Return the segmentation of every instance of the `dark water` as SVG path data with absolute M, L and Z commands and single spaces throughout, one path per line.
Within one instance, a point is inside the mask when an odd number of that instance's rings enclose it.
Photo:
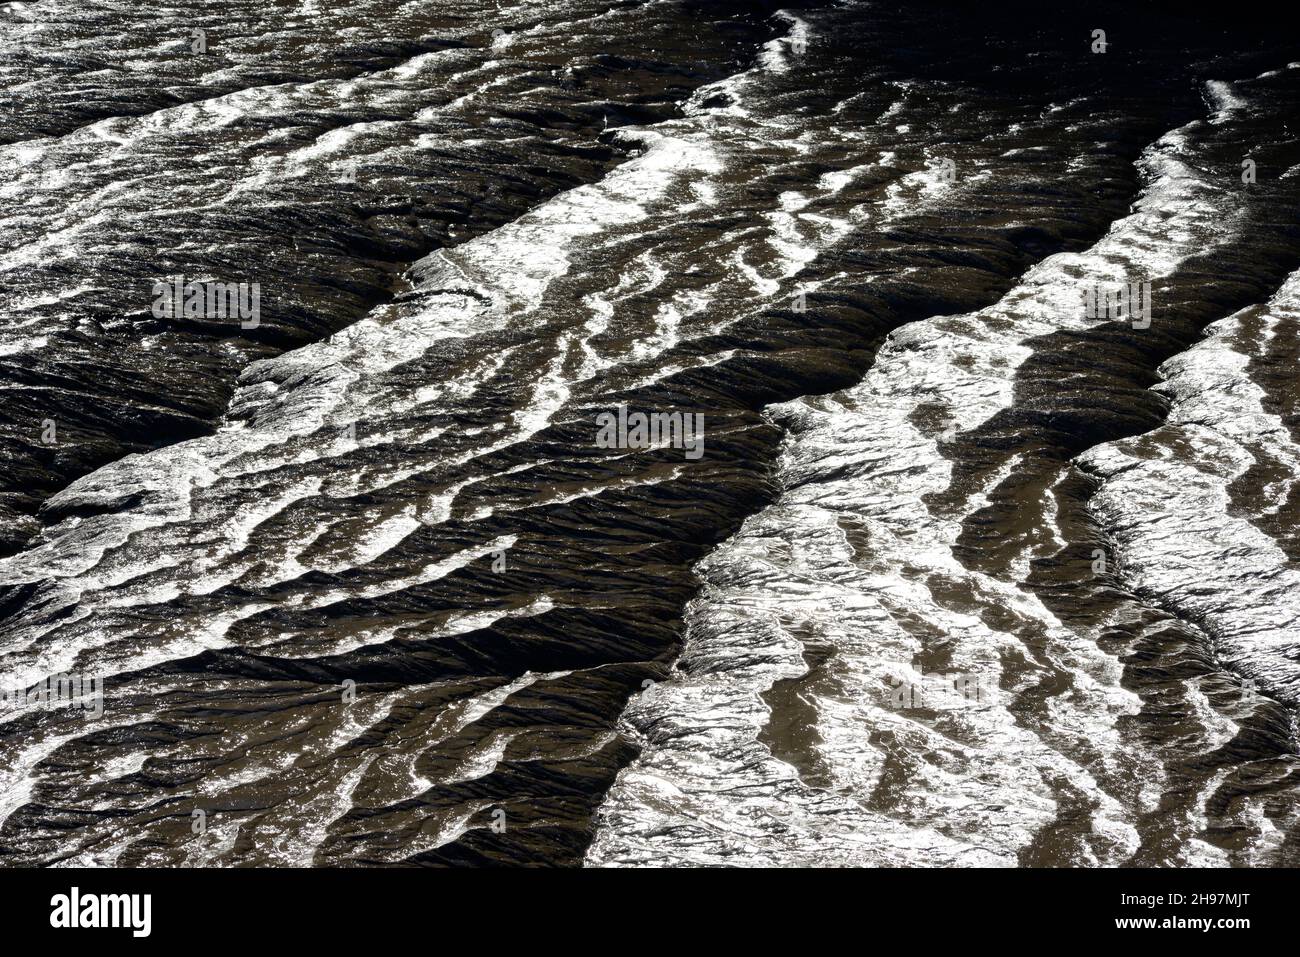
M 1085 15 L 1028 5 L 679 3 L 190 2 L 164 8 L 40 0 L 0 12 L 0 542 L 0 686 L 28 690 L 60 675 L 102 680 L 103 698 L 0 709 L 0 859 L 9 864 L 722 864 L 1277 865 L 1300 861 L 1296 714 L 1300 699 L 1300 389 L 1300 42 L 1260 20 L 1091 5 Z M 258 317 L 157 314 L 154 280 L 181 275 L 186 281 L 258 284 Z M 605 447 L 597 423 L 617 409 L 703 418 L 703 447 Z M 1150 323 L 1084 313 L 1088 289 L 1149 281 Z

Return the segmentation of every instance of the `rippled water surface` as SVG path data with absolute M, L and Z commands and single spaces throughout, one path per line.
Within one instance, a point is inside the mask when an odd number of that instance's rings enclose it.
M 34 0 L 0 9 L 0 687 L 20 692 L 68 675 L 103 681 L 102 708 L 45 701 L 0 707 L 0 861 L 13 865 L 1297 865 L 1300 853 L 1300 41 L 1245 17 L 1216 23 L 1102 3 L 1081 14 L 864 0 L 796 5 L 658 0 L 453 3 L 436 0 L 182 0 L 154 9 L 117 1 Z M 257 319 L 155 310 L 157 280 L 258 284 Z M 598 423 L 621 410 L 703 417 L 702 447 L 601 442 Z M 1085 310 L 1090 292 L 1149 282 L 1150 319 Z

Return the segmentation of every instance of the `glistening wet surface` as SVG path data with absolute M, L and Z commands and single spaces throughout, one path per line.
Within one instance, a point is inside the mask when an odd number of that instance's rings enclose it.
M 1076 18 L 1017 4 L 998 14 L 934 4 L 551 3 L 180 3 L 163 11 L 40 0 L 0 15 L 0 512 L 0 685 L 31 690 L 59 675 L 102 679 L 102 702 L 0 710 L 0 859 L 8 864 L 187 865 L 1277 865 L 1297 862 L 1297 298 L 1300 264 L 1300 53 L 1294 40 L 1246 20 L 1214 24 L 1104 4 Z M 157 307 L 160 289 L 257 284 L 258 316 Z M 1087 315 L 1090 292 L 1147 283 L 1149 314 Z M 632 439 L 637 413 L 665 417 L 659 443 Z

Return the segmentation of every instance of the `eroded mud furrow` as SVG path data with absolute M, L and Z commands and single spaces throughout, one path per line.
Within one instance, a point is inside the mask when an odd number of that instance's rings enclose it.
M 792 430 L 783 448 L 780 498 L 699 566 L 706 587 L 688 612 L 688 637 L 678 676 L 635 700 L 626 718 L 648 747 L 611 791 L 591 858 L 595 863 L 647 863 L 669 847 L 679 861 L 721 863 L 742 847 L 749 862 L 1092 864 L 1269 861 L 1278 841 L 1251 843 L 1222 825 L 1223 781 L 1259 778 L 1257 807 L 1286 793 L 1294 748 L 1283 713 L 1263 700 L 1240 708 L 1200 629 L 1118 592 L 1104 561 L 1106 541 L 1082 507 L 1094 486 L 1069 465 L 1070 455 L 1105 437 L 1158 424 L 1163 409 L 1144 392 L 1160 360 L 1190 343 L 1199 328 L 1232 304 L 1251 302 L 1285 276 L 1295 256 L 1289 150 L 1285 120 L 1294 110 L 1293 70 L 1232 89 L 1254 109 L 1245 123 L 1226 107 L 1161 139 L 1143 156 L 1144 190 L 1134 210 L 1086 253 L 1051 256 L 990 310 L 908 325 L 887 339 L 863 383 L 829 398 L 777 406 L 776 413 Z M 1084 316 L 1085 288 L 1134 275 L 1150 280 L 1168 309 L 1142 331 Z M 926 675 L 955 673 L 976 693 L 915 704 Z M 1252 151 L 1268 158 L 1274 181 L 1255 194 L 1239 182 L 1235 159 Z
M 1238 155 L 1257 156 L 1272 171 L 1266 183 L 1244 184 L 1225 177 L 1242 217 L 1238 238 L 1181 264 L 1166 282 L 1152 282 L 1153 315 L 1148 328 L 1134 328 L 1129 319 L 1056 333 L 1030 344 L 1033 352 L 1017 371 L 1016 398 L 1005 412 L 957 439 L 969 449 L 962 472 L 940 502 L 961 501 L 962 489 L 981 485 L 977 475 L 998 476 L 987 505 L 966 519 L 956 553 L 966 565 L 994 575 L 1021 576 L 1072 627 L 1105 634 L 1102 647 L 1116 651 L 1126 666 L 1124 684 L 1144 698 L 1143 710 L 1126 724 L 1148 750 L 1165 753 L 1178 786 L 1148 816 L 1138 863 L 1167 863 L 1182 853 L 1189 838 L 1232 855 L 1251 846 L 1244 829 L 1226 832 L 1202 791 L 1218 769 L 1235 777 L 1245 774 L 1243 754 L 1289 766 L 1296 748 L 1285 711 L 1265 699 L 1239 703 L 1239 681 L 1215 648 L 1214 632 L 1196 615 L 1187 624 L 1168 618 L 1186 611 L 1163 600 L 1158 611 L 1113 589 L 1116 555 L 1081 505 L 1094 489 L 1067 462 L 1075 453 L 1117 437 L 1156 429 L 1169 408 L 1159 393 L 1146 391 L 1160 362 L 1189 346 L 1210 321 L 1263 298 L 1296 266 L 1298 250 L 1295 223 L 1297 144 L 1277 121 L 1295 109 L 1294 69 L 1234 85 L 1238 106 L 1221 109 L 1208 123 L 1191 127 L 1185 159 L 1195 170 L 1222 170 Z M 1023 859 L 1027 864 L 1060 858 L 1059 842 L 1087 840 L 1088 817 L 1075 814 L 1061 819 Z M 1135 791 L 1126 768 L 1107 774 L 1108 788 L 1141 806 L 1153 800 Z M 1150 574 L 1163 578 L 1169 569 L 1156 567 Z M 1279 791 L 1289 790 L 1283 773 Z
M 1295 436 L 1275 410 L 1287 403 L 1277 372 L 1289 359 L 1287 327 L 1295 324 L 1296 273 L 1292 273 L 1266 304 L 1245 308 L 1209 326 L 1202 341 L 1162 365 L 1159 390 L 1171 403 L 1166 421 L 1151 432 L 1089 450 L 1080 461 L 1098 480 L 1088 507 L 1111 538 L 1121 562 L 1117 577 L 1147 600 L 1194 624 L 1196 652 L 1209 666 L 1203 682 L 1213 690 L 1216 707 L 1235 721 L 1235 731 L 1210 752 L 1192 759 L 1220 771 L 1197 796 L 1209 840 L 1223 847 L 1234 863 L 1287 865 L 1295 859 L 1297 753 L 1294 645 L 1300 620 L 1291 600 L 1296 566 L 1283 546 L 1290 529 L 1275 516 L 1285 505 L 1294 466 L 1270 483 L 1258 478 L 1278 462 L 1295 462 Z M 1154 494 L 1163 507 L 1136 518 Z M 1261 327 L 1280 331 L 1275 350 L 1273 337 L 1258 335 Z M 1255 374 L 1271 389 L 1255 385 Z
M 640 39 L 604 40 L 638 10 L 572 9 L 561 23 L 500 21 L 519 33 L 475 33 L 362 76 L 228 91 L 202 101 L 162 108 L 142 118 L 106 118 L 63 138 L 12 145 L 0 151 L 12 177 L 2 192 L 8 211 L 0 270 L 8 316 L 0 356 L 6 399 L 0 431 L 8 466 L 0 480 L 6 550 L 17 550 L 41 527 L 40 504 L 69 481 L 113 459 L 208 432 L 227 407 L 238 372 L 250 362 L 328 335 L 409 287 L 402 270 L 434 248 L 453 246 L 497 228 L 558 192 L 598 178 L 627 156 L 608 131 L 630 119 L 649 123 L 672 114 L 682 93 L 733 70 L 742 45 L 767 29 L 757 20 L 714 32 L 709 47 L 693 39 L 700 24 L 735 15 L 721 9 L 661 26 L 662 59 L 641 59 Z M 160 315 L 158 280 L 257 285 L 259 315 Z M 643 78 L 633 103 L 624 94 L 630 73 Z

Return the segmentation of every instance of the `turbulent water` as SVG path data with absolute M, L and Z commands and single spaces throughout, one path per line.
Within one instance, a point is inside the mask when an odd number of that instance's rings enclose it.
M 437 0 L 183 0 L 154 10 L 121 1 L 36 0 L 0 5 L 0 822 L 0 862 L 11 865 L 1297 865 L 1300 847 L 1300 42 L 1247 16 L 1210 25 L 1166 8 L 1090 4 L 1086 13 L 874 0 L 798 5 L 657 0 L 454 3 Z M 155 308 L 171 281 L 258 285 L 257 317 Z M 602 441 L 601 422 L 642 411 L 703 423 L 696 442 Z M 1149 283 L 1149 316 L 1087 310 L 1098 289 Z M 103 683 L 99 700 L 32 698 L 60 677 Z

